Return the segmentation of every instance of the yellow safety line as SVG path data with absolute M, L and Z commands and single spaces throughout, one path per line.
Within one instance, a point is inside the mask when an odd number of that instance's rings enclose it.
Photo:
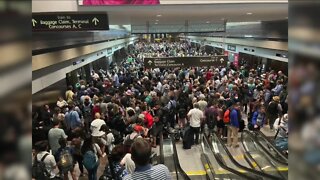
M 206 175 L 207 173 L 206 171 L 202 170 L 198 170 L 196 171 L 190 171 L 184 172 L 189 176 L 197 176 Z M 226 170 L 222 169 L 214 169 L 214 173 L 217 174 L 230 174 L 230 172 Z M 288 171 L 288 167 L 277 167 L 277 170 L 280 171 Z M 241 169 L 236 169 L 237 171 L 242 173 L 246 173 L 247 172 Z M 208 164 L 207 165 L 206 163 L 205 168 L 208 170 L 210 170 Z M 272 170 L 265 170 L 268 171 L 274 171 Z

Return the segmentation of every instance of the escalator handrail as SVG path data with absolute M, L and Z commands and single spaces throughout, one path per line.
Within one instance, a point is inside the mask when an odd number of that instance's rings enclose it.
M 241 141 L 243 145 L 244 139 L 244 134 L 248 134 L 252 140 L 256 143 L 257 143 L 255 139 L 252 134 L 248 131 L 243 131 L 241 135 Z M 244 147 L 245 151 L 249 153 L 248 154 L 252 160 L 253 159 L 254 159 L 250 154 L 248 151 L 249 150 L 245 148 L 245 145 Z M 268 160 L 270 164 L 271 165 L 276 169 L 277 169 L 273 163 L 269 161 L 271 160 L 267 157 L 266 157 Z M 283 175 L 278 171 L 278 172 L 280 175 L 281 176 Z M 263 153 L 262 151 L 259 152 Z M 258 146 L 260 146 L 259 144 Z
M 232 155 L 227 148 L 222 140 L 217 134 L 216 131 L 214 134 L 217 138 L 219 142 L 222 146 L 225 151 L 232 162 L 233 164 L 242 169 L 244 169 L 244 170 L 259 176 L 260 177 L 272 179 L 278 180 L 282 178 L 280 178 L 266 173 L 251 169 L 240 164 L 234 159 Z M 242 139 L 242 136 L 241 137 Z
M 268 143 L 272 148 L 276 153 L 277 151 L 277 154 L 281 156 L 284 160 L 288 160 L 288 158 L 284 153 L 280 151 L 275 147 L 274 143 L 273 143 L 269 140 L 265 134 L 260 131 L 259 131 L 254 132 L 258 134 L 262 137 L 263 137 L 266 142 L 268 142 Z M 257 137 L 256 134 L 255 137 Z
M 160 159 L 160 164 L 164 164 L 164 158 L 163 143 L 163 135 L 161 132 L 160 137 L 159 147 Z
M 177 154 L 176 143 L 175 145 L 175 140 L 170 134 L 171 143 L 172 141 L 173 151 L 173 156 L 175 164 L 176 167 L 178 171 L 182 176 L 184 180 L 192 180 L 189 177 L 184 171 L 181 167 L 180 162 L 179 164 L 179 159 Z
M 288 162 L 282 161 L 274 157 L 261 143 L 258 139 L 257 136 L 256 136 L 249 131 L 245 130 L 243 130 L 247 132 L 245 133 L 248 133 L 255 142 L 256 143 L 257 143 L 264 152 L 267 153 L 270 158 L 279 163 L 283 165 L 284 165 L 288 166 Z M 279 153 L 277 150 L 276 152 L 279 154 Z M 281 157 L 283 158 L 282 155 Z
M 234 174 L 239 176 L 240 177 L 251 180 L 256 180 L 256 179 L 251 177 L 236 170 L 226 165 L 222 158 L 220 154 L 219 155 L 212 150 L 212 148 L 208 142 L 207 137 L 205 136 L 203 136 L 203 141 L 207 143 L 209 146 L 211 151 L 220 167 L 221 167 L 226 170 Z
M 209 167 L 211 173 L 213 177 L 213 180 L 216 175 L 214 171 L 214 169 L 207 155 L 208 154 L 203 153 L 203 154 L 205 158 L 205 160 Z M 207 176 L 210 180 L 210 175 L 208 174 L 207 175 Z M 204 167 L 205 169 L 206 171 L 206 167 Z

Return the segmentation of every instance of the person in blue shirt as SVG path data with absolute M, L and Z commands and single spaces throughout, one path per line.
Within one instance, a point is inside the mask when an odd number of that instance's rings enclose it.
M 279 96 L 279 95 L 283 89 L 283 86 L 281 81 L 279 80 L 278 79 L 276 87 L 272 89 L 273 95 L 275 96 Z
M 78 112 L 75 109 L 75 108 L 74 104 L 70 104 L 69 107 L 69 112 L 66 113 L 65 118 L 66 125 L 69 131 L 70 129 L 71 131 L 79 127 L 82 127 L 82 123 Z
M 258 131 L 259 131 L 261 127 L 263 127 L 264 124 L 266 119 L 266 112 L 265 107 L 261 106 L 258 106 L 256 109 L 256 110 L 253 114 L 251 122 L 253 127 L 253 130 Z
M 238 139 L 239 123 L 240 119 L 238 118 L 241 117 L 238 113 L 240 109 L 240 105 L 241 106 L 239 102 L 236 102 L 231 109 L 230 118 L 230 124 L 226 127 L 228 128 L 227 135 L 227 146 L 231 147 L 231 146 L 235 148 L 239 147 L 238 143 Z

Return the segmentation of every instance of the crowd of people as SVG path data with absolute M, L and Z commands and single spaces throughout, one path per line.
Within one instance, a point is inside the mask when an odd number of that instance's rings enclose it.
M 59 178 L 68 179 L 69 171 L 73 179 L 77 178 L 74 172 L 74 165 L 78 164 L 81 173 L 80 176 L 85 176 L 84 168 L 86 169 L 90 180 L 97 180 L 97 170 L 100 165 L 99 159 L 107 158 L 109 163 L 105 169 L 104 178 L 123 179 L 171 179 L 168 168 L 163 165 L 150 166 L 150 157 L 152 153 L 152 147 L 156 147 L 160 134 L 173 133 L 179 130 L 189 129 L 189 138 L 183 137 L 184 148 L 188 149 L 193 145 L 199 143 L 199 134 L 202 132 L 209 136 L 215 131 L 219 136 L 227 138 L 227 146 L 238 147 L 238 132 L 244 128 L 244 118 L 248 128 L 254 131 L 258 131 L 267 124 L 272 132 L 279 129 L 278 143 L 285 150 L 284 144 L 288 134 L 287 95 L 287 76 L 281 71 L 249 69 L 246 64 L 242 64 L 238 67 L 231 63 L 226 67 L 203 67 L 152 69 L 144 69 L 143 64 L 143 57 L 209 56 L 215 54 L 205 52 L 203 48 L 192 47 L 188 41 L 168 43 L 155 43 L 137 42 L 127 56 L 134 61 L 125 62 L 113 69 L 110 74 L 92 71 L 92 82 L 79 80 L 80 87 L 69 86 L 64 96 L 59 97 L 54 107 L 44 106 L 38 111 L 33 111 L 33 133 L 34 163 L 39 170 L 42 164 L 50 179 Z M 35 170 L 34 176 L 40 176 L 40 173 Z

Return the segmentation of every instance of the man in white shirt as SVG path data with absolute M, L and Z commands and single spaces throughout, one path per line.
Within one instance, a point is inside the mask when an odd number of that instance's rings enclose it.
M 203 112 L 199 109 L 199 105 L 198 103 L 194 103 L 194 108 L 189 111 L 187 115 L 190 122 L 190 126 L 192 134 L 192 136 L 196 135 L 195 144 L 198 144 L 199 142 L 199 137 L 201 122 L 202 121 L 204 117 Z
M 101 117 L 100 113 L 96 113 L 95 116 L 95 120 L 92 121 L 91 124 L 90 128 L 92 133 L 91 133 L 94 143 L 100 144 L 102 152 L 104 153 L 106 142 L 104 138 L 105 134 L 105 132 L 104 131 L 100 131 L 102 125 L 106 125 L 105 121 L 99 118 Z
M 36 152 L 35 159 L 33 159 L 39 162 L 43 161 L 45 165 L 46 169 L 46 170 L 50 176 L 50 179 L 57 177 L 58 173 L 57 163 L 56 162 L 54 156 L 50 154 L 47 150 L 48 150 L 48 141 L 44 140 L 46 141 L 40 141 L 35 144 L 35 149 L 37 153 Z M 37 180 L 37 177 L 33 177 L 36 178 Z M 32 162 L 34 163 L 36 162 Z

